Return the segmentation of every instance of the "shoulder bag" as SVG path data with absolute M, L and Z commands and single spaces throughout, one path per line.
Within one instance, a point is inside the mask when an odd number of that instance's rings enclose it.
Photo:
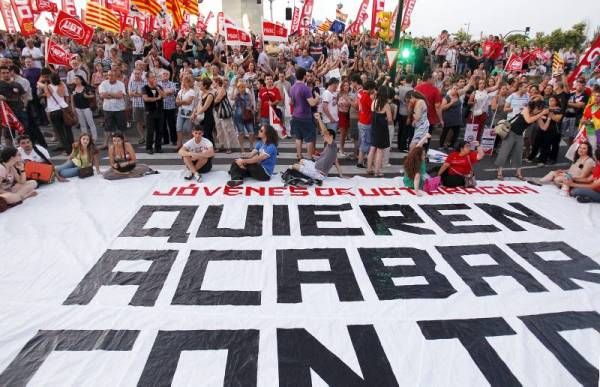
M 78 120 L 70 105 L 67 104 L 67 107 L 61 108 L 64 124 L 67 126 L 73 126 L 77 124 Z M 59 107 L 61 106 L 57 99 L 54 96 L 54 92 L 51 92 L 51 96 L 52 98 Z
M 52 182 L 55 176 L 55 171 L 54 167 L 50 161 L 42 152 L 37 149 L 37 145 L 33 144 L 33 150 L 46 162 L 27 161 L 24 166 L 25 173 L 28 180 L 34 180 L 39 183 L 43 183 L 47 184 Z

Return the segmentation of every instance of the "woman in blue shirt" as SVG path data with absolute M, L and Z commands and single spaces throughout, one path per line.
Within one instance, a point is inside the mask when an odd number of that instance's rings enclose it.
M 277 158 L 278 135 L 274 128 L 270 125 L 263 125 L 258 132 L 258 140 L 255 145 L 254 150 L 250 153 L 241 158 L 236 159 L 232 164 L 229 171 L 231 178 L 226 184 L 230 187 L 242 185 L 244 177 L 252 177 L 261 181 L 268 181 L 273 173 Z

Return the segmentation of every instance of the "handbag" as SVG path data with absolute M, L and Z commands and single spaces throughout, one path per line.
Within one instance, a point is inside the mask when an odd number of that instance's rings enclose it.
M 429 194 L 434 191 L 438 189 L 441 185 L 441 177 L 439 176 L 434 176 L 436 177 L 431 177 L 426 179 L 423 185 L 423 191 L 424 191 Z
M 467 188 L 471 188 L 476 187 L 477 183 L 475 178 L 475 174 L 470 160 L 470 156 L 469 154 L 468 161 L 471 168 L 471 173 L 464 176 L 465 182 L 465 187 Z
M 73 111 L 71 107 L 72 106 L 67 105 L 67 107 L 61 108 L 64 124 L 67 126 L 73 126 L 77 124 L 78 120 Z M 54 93 L 50 93 L 52 98 L 59 107 L 61 106 L 57 99 L 54 97 Z
M 502 139 L 506 138 L 511 130 L 512 123 L 517 119 L 518 115 L 517 115 L 510 120 L 500 120 L 496 125 L 494 128 L 494 132 Z
M 83 179 L 94 175 L 93 168 L 92 166 L 88 166 L 88 167 L 79 168 L 78 174 L 79 178 Z
M 45 163 L 33 161 L 27 161 L 24 166 L 24 168 L 27 180 L 34 180 L 40 183 L 45 183 L 47 184 L 52 182 L 54 178 L 54 174 L 55 170 L 53 165 Z

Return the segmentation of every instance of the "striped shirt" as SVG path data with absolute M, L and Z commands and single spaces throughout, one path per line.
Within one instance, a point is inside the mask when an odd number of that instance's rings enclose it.
M 142 93 L 142 89 L 148 82 L 144 79 L 139 80 L 141 81 L 137 81 L 132 77 L 129 82 L 128 87 L 129 92 Z M 131 102 L 133 108 L 144 108 L 143 96 L 136 97 L 130 97 Z
M 177 89 L 174 82 L 168 81 L 162 81 L 162 80 L 157 82 L 163 89 L 164 90 L 171 89 L 175 91 L 172 95 L 166 96 L 163 100 L 163 108 L 166 110 L 177 109 L 176 101 Z

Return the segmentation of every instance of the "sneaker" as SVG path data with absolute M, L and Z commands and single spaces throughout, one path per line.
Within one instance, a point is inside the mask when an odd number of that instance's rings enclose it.
M 389 163 L 385 164 L 381 167 L 385 168 L 389 168 L 393 167 L 393 165 Z
M 184 176 L 184 179 L 186 180 L 190 180 L 194 177 L 193 176 L 192 172 L 188 170 Z
M 226 183 L 228 187 L 236 187 L 242 184 L 243 184 L 243 180 L 231 180 Z
M 591 202 L 591 198 L 587 196 L 577 196 L 576 200 L 580 203 L 589 203 Z
M 201 182 L 202 180 L 202 176 L 198 173 L 194 175 L 194 180 L 198 182 Z
M 340 158 L 345 158 L 348 156 L 344 153 L 340 152 L 338 152 L 337 157 Z

